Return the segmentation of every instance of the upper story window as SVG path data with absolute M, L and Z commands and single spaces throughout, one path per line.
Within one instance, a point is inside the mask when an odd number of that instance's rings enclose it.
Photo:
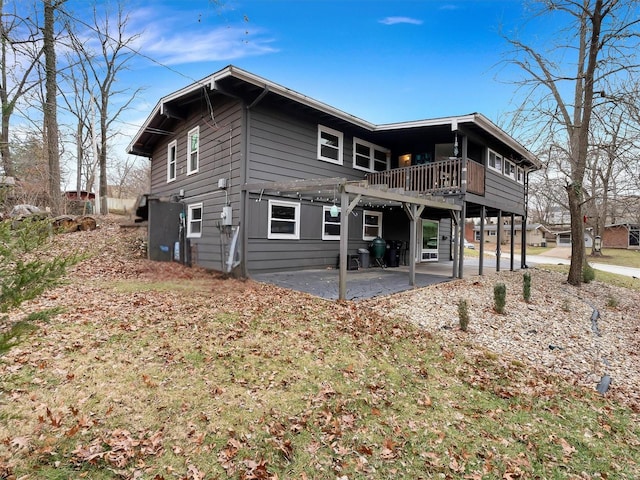
M 318 148 L 317 153 L 318 159 L 325 161 L 342 165 L 343 163 L 343 133 L 318 124 Z
M 384 171 L 388 169 L 389 150 L 379 146 L 354 137 L 353 144 L 353 168 L 368 171 Z
M 514 163 L 508 160 L 504 159 L 504 175 L 516 180 L 516 167 Z
M 517 177 L 516 178 L 518 183 L 524 184 L 524 180 L 525 174 L 524 169 L 520 167 L 517 167 L 516 173 Z
M 202 235 L 203 211 L 203 203 L 197 203 L 188 205 L 187 218 L 187 238 L 200 238 Z
M 300 221 L 300 203 L 275 200 L 269 200 L 268 232 L 267 239 L 299 239 Z
M 488 167 L 493 170 L 502 173 L 503 171 L 503 157 L 497 153 L 489 149 L 488 154 Z
M 176 173 L 177 151 L 177 141 L 175 140 L 168 144 L 167 155 L 167 182 L 175 181 L 176 177 Z
M 188 132 L 188 136 L 187 161 L 187 175 L 195 173 L 199 170 L 199 136 L 199 126 L 198 126 Z
M 368 241 L 375 239 L 377 237 L 382 237 L 382 212 L 374 211 L 369 211 L 365 210 L 363 213 L 363 240 Z
M 340 226 L 341 219 L 340 208 L 338 208 L 338 214 L 335 218 L 331 216 L 331 206 L 323 206 L 322 240 L 340 240 Z

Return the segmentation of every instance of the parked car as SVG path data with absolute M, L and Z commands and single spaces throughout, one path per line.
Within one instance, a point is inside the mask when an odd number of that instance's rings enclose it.
M 470 242 L 465 239 L 464 242 L 464 248 L 475 249 L 475 245 L 474 244 Z

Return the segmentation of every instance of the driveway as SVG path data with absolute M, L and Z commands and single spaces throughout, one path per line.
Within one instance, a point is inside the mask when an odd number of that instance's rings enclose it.
M 529 266 L 545 264 L 555 264 L 570 265 L 571 247 L 557 247 L 550 250 L 543 255 L 527 255 L 526 259 Z M 594 269 L 635 278 L 640 278 L 640 268 L 627 267 L 594 262 L 589 259 L 588 262 Z M 515 255 L 519 262 L 520 255 Z

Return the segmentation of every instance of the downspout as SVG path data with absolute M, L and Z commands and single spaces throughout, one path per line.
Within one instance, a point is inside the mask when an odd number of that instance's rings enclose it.
M 526 255 L 527 234 L 528 212 L 529 183 L 529 176 L 530 170 L 526 168 L 525 173 L 524 196 L 524 209 L 522 234 L 521 243 L 521 269 L 527 268 Z
M 240 180 L 241 186 L 248 184 L 248 171 L 249 157 L 248 155 L 250 142 L 251 128 L 250 124 L 251 120 L 250 110 L 254 107 L 266 96 L 269 91 L 268 86 L 265 85 L 261 93 L 249 105 L 245 105 L 242 111 L 242 132 L 243 140 L 241 143 L 241 157 Z M 249 213 L 248 209 L 250 192 L 246 190 L 242 190 L 241 202 L 242 222 L 241 228 L 242 260 L 240 270 L 243 278 L 248 278 L 249 274 L 248 263 L 249 241 L 249 234 L 248 227 L 250 223 Z

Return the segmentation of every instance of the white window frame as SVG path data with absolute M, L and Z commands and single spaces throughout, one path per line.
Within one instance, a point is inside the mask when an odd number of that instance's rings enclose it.
M 320 160 L 340 165 L 343 165 L 344 138 L 343 133 L 325 126 L 318 124 L 317 153 L 317 158 Z M 334 136 L 338 139 L 338 146 L 336 147 L 330 145 L 326 145 L 323 141 L 323 134 L 326 134 Z M 322 147 L 324 146 L 336 150 L 338 154 L 338 158 L 336 159 L 322 155 Z
M 517 183 L 524 184 L 525 172 L 523 168 L 521 167 L 517 167 L 516 174 Z
M 327 221 L 327 212 L 330 213 L 332 206 L 323 206 L 322 215 L 322 240 L 340 240 L 340 234 L 334 235 L 326 233 L 326 228 L 325 228 L 328 224 L 341 226 L 341 211 L 340 207 L 336 207 L 339 213 L 338 217 L 332 218 L 332 221 Z
M 199 172 L 199 163 L 200 141 L 200 131 L 199 126 L 197 126 L 190 130 L 187 135 L 187 176 Z M 195 135 L 197 135 L 197 146 L 193 150 L 192 137 Z M 194 152 L 196 156 L 195 163 L 195 168 L 192 168 L 192 164 L 191 160 Z
M 374 211 L 364 210 L 363 213 L 363 219 L 362 236 L 363 240 L 367 241 L 371 241 L 377 237 L 382 237 L 382 216 L 383 218 L 382 212 L 378 211 Z M 366 225 L 366 215 L 378 217 L 378 222 L 377 226 L 378 230 L 377 234 L 374 236 L 366 235 L 366 227 L 368 226 L 372 227 L 375 225 Z
M 267 237 L 269 239 L 283 239 L 298 240 L 300 236 L 300 203 L 278 200 L 269 200 L 268 207 L 268 221 L 267 226 L 268 230 Z M 287 233 L 282 233 L 272 232 L 271 228 L 271 224 L 274 219 L 272 215 L 273 211 L 273 206 L 281 206 L 294 208 L 294 220 L 284 219 L 280 219 L 280 221 L 291 221 L 294 225 L 294 233 L 291 234 Z
M 386 159 L 385 163 L 385 167 L 383 171 L 389 169 L 389 162 L 390 150 L 380 146 L 355 137 L 353 139 L 353 168 L 359 170 L 370 172 L 375 172 L 376 156 L 375 158 L 376 151 L 384 154 Z M 357 153 L 357 145 L 361 145 L 369 149 L 369 153 L 368 157 Z M 368 158 L 368 167 L 357 165 L 357 156 L 364 158 Z
M 505 159 L 503 159 L 503 163 L 504 175 L 516 181 L 516 168 L 515 163 L 509 160 Z
M 187 205 L 187 238 L 201 238 L 202 236 L 204 214 L 203 209 L 203 202 L 192 204 Z M 194 210 L 200 210 L 200 219 L 194 218 Z M 193 227 L 196 223 L 199 225 L 199 231 L 194 231 Z
M 167 151 L 167 183 L 175 181 L 177 176 L 177 141 L 175 140 L 168 144 Z
M 502 174 L 503 172 L 504 159 L 503 156 L 494 151 L 490 149 L 488 149 L 487 164 L 488 168 L 494 171 L 498 172 Z M 500 164 L 500 168 L 496 167 L 495 164 L 495 160 L 499 160 Z M 492 163 L 492 154 L 494 158 L 494 165 L 490 164 Z

